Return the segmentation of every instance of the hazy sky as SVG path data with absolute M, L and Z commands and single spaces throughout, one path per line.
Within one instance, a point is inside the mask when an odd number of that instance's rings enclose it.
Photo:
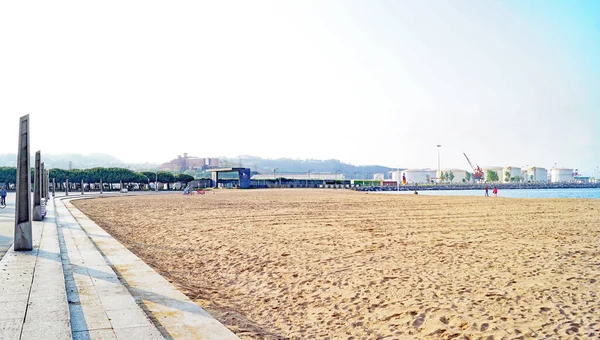
M 54 2 L 5 1 L 0 4 L 0 153 L 16 152 L 18 116 L 31 113 L 32 149 L 50 153 L 108 153 L 128 162 L 165 162 L 184 152 L 197 156 L 234 156 L 246 154 L 272 158 L 335 158 L 349 163 L 412 167 L 437 167 L 437 144 L 442 144 L 442 167 L 468 168 L 462 152 L 481 165 L 554 166 L 593 169 L 600 164 L 600 1 L 296 1 L 150 1 Z

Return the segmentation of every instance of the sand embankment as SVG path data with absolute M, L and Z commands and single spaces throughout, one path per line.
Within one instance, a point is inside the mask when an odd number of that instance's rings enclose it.
M 193 196 L 174 195 L 129 197 L 74 201 L 76 206 L 243 338 L 373 338 L 432 337 L 449 338 L 461 335 L 477 338 L 560 337 L 600 337 L 600 200 L 532 199 L 513 199 L 474 197 L 444 197 L 358 193 L 343 190 L 287 190 L 232 190 Z

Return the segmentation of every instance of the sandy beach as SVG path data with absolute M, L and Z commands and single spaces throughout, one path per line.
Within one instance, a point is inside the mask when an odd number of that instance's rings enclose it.
M 202 195 L 186 196 L 180 195 L 123 197 L 73 201 L 75 205 L 243 339 L 352 339 L 471 338 L 475 339 L 556 338 L 600 338 L 600 200 L 542 199 L 512 199 L 487 197 L 439 197 L 419 195 L 392 195 L 332 190 L 281 189 L 277 190 L 220 190 Z

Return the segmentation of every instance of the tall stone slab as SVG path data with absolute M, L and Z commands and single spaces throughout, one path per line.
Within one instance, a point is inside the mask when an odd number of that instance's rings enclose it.
M 31 199 L 30 149 L 29 142 L 29 114 L 20 118 L 18 147 L 17 158 L 17 168 L 16 191 L 15 212 L 14 251 L 21 251 L 32 250 L 33 246 L 32 241 Z
M 65 196 L 68 196 L 69 194 L 69 181 L 67 177 L 66 181 L 65 192 Z
M 41 221 L 43 217 L 42 213 L 41 200 L 41 152 L 37 151 L 35 155 L 34 181 L 33 210 L 33 221 Z
M 104 193 L 103 192 L 103 182 L 101 178 L 100 180 L 100 194 Z
M 44 200 L 45 198 L 45 169 L 44 162 L 41 162 L 40 171 L 40 196 L 41 200 Z
M 81 183 L 81 194 L 84 195 L 84 182 L 82 178 Z
M 49 170 L 45 170 L 45 196 L 47 202 L 48 200 L 50 195 L 49 186 Z
M 52 186 L 52 197 L 55 197 L 56 182 L 54 177 L 52 180 L 53 185 Z

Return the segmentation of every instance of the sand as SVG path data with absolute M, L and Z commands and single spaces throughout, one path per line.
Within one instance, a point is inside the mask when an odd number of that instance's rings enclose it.
M 474 197 L 405 196 L 330 190 L 283 189 L 279 190 L 223 190 L 205 195 L 186 196 L 180 195 L 124 197 L 76 201 L 75 205 L 242 338 L 271 339 L 331 338 L 336 339 L 468 338 L 499 339 L 530 338 L 600 338 L 600 200 L 536 199 L 517 199 Z

